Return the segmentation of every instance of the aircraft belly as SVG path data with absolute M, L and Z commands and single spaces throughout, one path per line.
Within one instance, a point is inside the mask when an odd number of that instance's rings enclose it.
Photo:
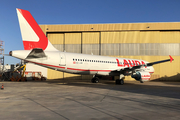
M 98 71 L 97 74 L 100 75 L 109 75 L 109 72 L 102 72 Z

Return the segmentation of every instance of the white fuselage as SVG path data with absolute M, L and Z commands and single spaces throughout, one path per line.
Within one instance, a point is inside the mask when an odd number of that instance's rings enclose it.
M 56 70 L 70 73 L 77 74 L 81 74 L 104 75 L 109 75 L 114 76 L 119 75 L 119 71 L 124 68 L 131 67 L 142 64 L 149 63 L 146 61 L 134 59 L 120 58 L 104 56 L 92 55 L 84 54 L 72 53 L 56 51 L 44 51 L 46 57 L 40 58 L 26 59 L 26 58 L 31 51 L 32 50 L 20 50 L 18 51 L 12 51 L 12 56 L 17 58 L 22 59 L 35 64 Z M 152 66 L 146 67 L 142 66 L 141 68 L 136 71 L 142 71 L 149 72 L 151 75 L 154 71 L 154 69 Z M 129 75 L 129 73 L 126 74 Z

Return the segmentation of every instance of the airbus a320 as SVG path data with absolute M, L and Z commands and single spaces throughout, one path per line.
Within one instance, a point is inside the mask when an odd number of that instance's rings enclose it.
M 92 82 L 92 83 L 96 83 L 99 82 L 99 76 L 119 76 L 119 79 L 116 80 L 116 84 L 124 85 L 124 79 L 123 81 L 124 76 L 132 75 L 131 76 L 131 77 L 140 82 L 149 81 L 151 76 L 154 72 L 154 70 L 153 65 L 169 61 L 172 62 L 173 58 L 169 55 L 170 59 L 163 60 L 149 63 L 149 62 L 142 60 L 125 58 L 121 58 L 104 56 L 84 54 L 74 53 L 65 52 L 59 51 L 52 45 L 39 26 L 35 20 L 32 16 L 29 11 L 21 9 L 17 9 L 17 13 L 19 21 L 20 28 L 24 47 L 24 50 L 19 50 L 11 51 L 10 50 L 9 55 L 26 61 L 32 63 L 48 68 L 59 71 L 76 74 L 91 75 L 93 75 Z

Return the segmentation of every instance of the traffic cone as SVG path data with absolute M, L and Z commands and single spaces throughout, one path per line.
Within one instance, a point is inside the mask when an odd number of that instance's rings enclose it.
M 1 91 L 2 90 L 4 90 L 4 87 L 2 83 Z

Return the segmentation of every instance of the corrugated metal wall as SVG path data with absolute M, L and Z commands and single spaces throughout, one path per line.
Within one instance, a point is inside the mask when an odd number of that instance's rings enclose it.
M 152 77 L 152 79 L 160 78 L 164 80 L 172 79 L 175 80 L 180 79 L 179 75 L 180 67 L 179 61 L 180 59 L 180 23 L 139 23 L 133 24 L 109 24 L 75 25 L 41 25 L 41 26 L 51 42 L 56 48 L 62 51 L 64 50 L 68 52 L 81 53 L 99 55 L 130 58 L 141 59 L 151 62 L 165 59 L 169 59 L 167 55 L 172 55 L 175 60 L 171 63 L 163 63 L 158 65 L 154 65 L 155 71 Z M 58 72 L 54 72 L 54 70 L 48 70 L 48 79 L 63 78 L 68 78 L 89 79 L 92 77 L 90 76 L 80 76 L 74 75 Z M 131 80 L 130 76 L 125 78 Z
M 82 32 L 82 53 L 84 54 L 88 54 L 99 55 L 100 53 L 100 32 Z M 92 75 L 82 75 L 82 79 L 91 79 L 92 77 Z
M 65 33 L 65 50 L 66 52 L 81 53 L 81 33 Z
M 99 55 L 99 43 L 100 39 L 99 36 L 100 38 L 99 32 L 83 32 L 82 35 L 82 53 L 86 54 L 90 54 L 93 53 L 95 55 Z
M 77 53 L 81 53 L 81 43 L 82 39 L 81 37 L 81 33 L 64 33 L 65 35 L 65 49 L 63 49 L 67 52 Z M 64 73 L 64 78 L 69 79 L 81 79 L 81 75 L 78 75 L 74 74 Z

